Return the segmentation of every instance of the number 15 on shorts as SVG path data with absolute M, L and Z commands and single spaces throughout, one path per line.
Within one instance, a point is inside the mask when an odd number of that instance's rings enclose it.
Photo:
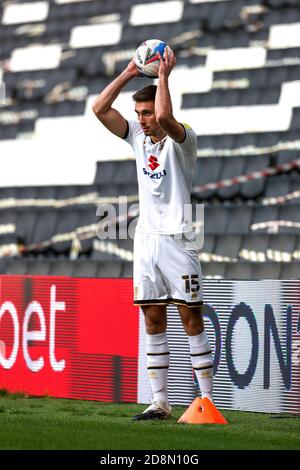
M 190 292 L 194 293 L 199 291 L 200 290 L 199 275 L 197 274 L 193 274 L 191 275 L 183 275 L 182 278 L 185 282 L 185 289 L 186 293 L 190 293 Z

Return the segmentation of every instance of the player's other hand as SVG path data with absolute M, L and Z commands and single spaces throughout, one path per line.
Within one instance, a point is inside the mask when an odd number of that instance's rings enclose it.
M 134 61 L 134 59 L 132 59 L 127 66 L 126 71 L 130 73 L 133 77 L 136 77 L 140 76 L 140 73 Z
M 163 57 L 158 53 L 160 62 L 159 72 L 158 73 L 159 78 L 164 76 L 168 77 L 176 63 L 176 58 L 174 52 L 169 48 L 165 48 L 164 52 Z

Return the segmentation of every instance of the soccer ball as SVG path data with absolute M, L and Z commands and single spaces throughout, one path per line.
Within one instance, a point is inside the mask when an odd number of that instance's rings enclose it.
M 160 64 L 158 53 L 163 57 L 163 56 L 166 47 L 169 53 L 170 48 L 166 43 L 157 39 L 151 39 L 143 42 L 137 49 L 134 56 L 134 61 L 136 65 L 142 76 L 145 76 L 151 78 L 158 78 L 158 72 Z

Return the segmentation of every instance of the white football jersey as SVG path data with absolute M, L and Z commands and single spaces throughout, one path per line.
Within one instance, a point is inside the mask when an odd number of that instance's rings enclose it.
M 192 183 L 197 154 L 197 137 L 195 133 L 188 125 L 184 124 L 186 135 L 184 143 L 177 143 L 168 136 L 157 143 L 153 143 L 150 137 L 145 135 L 138 121 L 128 121 L 129 129 L 126 139 L 131 145 L 135 153 L 139 191 L 139 210 L 140 214 L 136 231 L 159 234 L 173 234 L 192 231 L 192 225 L 190 204 L 191 200 Z

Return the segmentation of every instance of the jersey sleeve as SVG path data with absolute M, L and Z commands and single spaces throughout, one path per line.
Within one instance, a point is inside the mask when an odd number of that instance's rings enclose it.
M 132 120 L 127 120 L 128 126 L 126 135 L 124 136 L 124 140 L 126 140 L 129 144 L 133 146 L 135 137 L 141 132 L 141 128 L 140 124 L 136 121 Z
M 176 143 L 185 154 L 193 154 L 197 153 L 197 136 L 195 132 L 189 125 L 185 123 L 181 123 L 185 130 L 185 138 L 182 143 L 176 142 Z

